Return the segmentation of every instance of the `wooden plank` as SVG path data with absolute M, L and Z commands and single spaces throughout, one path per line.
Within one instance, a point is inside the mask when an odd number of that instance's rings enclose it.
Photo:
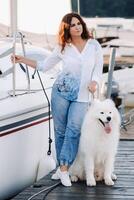
M 129 200 L 133 199 L 134 200 L 134 141 L 126 141 L 124 140 L 119 142 L 119 146 L 118 151 L 116 158 L 115 165 L 115 171 L 117 175 L 118 178 L 114 186 L 107 186 L 102 182 L 98 182 L 96 187 L 87 187 L 85 181 L 76 183 L 73 183 L 72 187 L 65 187 L 61 185 L 52 190 L 46 198 L 48 200 L 102 200 Z M 32 186 L 27 188 L 22 192 L 12 199 L 15 200 L 28 200 L 29 197 L 38 192 L 58 182 L 52 181 L 51 178 L 52 173 L 42 179 L 38 182 L 35 184 L 42 187 L 35 188 Z M 43 193 L 33 199 L 39 200 L 43 200 L 43 198 L 45 194 L 45 192 L 43 192 Z

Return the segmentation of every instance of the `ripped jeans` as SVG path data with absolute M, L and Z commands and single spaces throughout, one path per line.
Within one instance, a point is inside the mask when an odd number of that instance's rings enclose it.
M 80 102 L 68 100 L 59 94 L 59 92 L 55 83 L 52 90 L 52 92 L 51 105 L 54 124 L 55 138 L 55 144 L 57 159 L 59 165 L 63 165 L 70 166 L 73 162 L 76 156 L 78 149 L 79 141 L 81 130 L 81 126 L 86 112 L 88 107 L 88 103 L 86 102 Z

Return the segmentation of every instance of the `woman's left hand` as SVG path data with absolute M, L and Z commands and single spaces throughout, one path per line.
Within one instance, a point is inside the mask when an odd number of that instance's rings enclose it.
M 97 82 L 95 81 L 91 81 L 88 86 L 89 91 L 92 93 L 94 93 L 96 91 L 97 87 Z

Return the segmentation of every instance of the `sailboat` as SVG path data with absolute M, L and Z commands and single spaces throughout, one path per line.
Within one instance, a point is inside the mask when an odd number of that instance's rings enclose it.
M 52 117 L 50 109 L 51 89 L 56 76 L 60 67 L 60 65 L 54 70 L 44 74 L 29 68 L 26 66 L 11 63 L 10 58 L 11 54 L 20 54 L 39 61 L 46 58 L 51 52 L 43 48 L 35 46 L 25 42 L 24 38 L 22 33 L 18 33 L 17 28 L 17 0 L 11 0 L 11 37 L 4 39 L 1 38 L 0 43 L 0 164 L 0 199 L 5 200 L 14 196 L 28 186 L 32 184 L 53 170 L 56 166 L 53 127 Z
M 10 65 L 10 63 L 4 62 L 5 58 L 1 59 L 3 65 L 1 68 L 0 85 L 0 153 L 0 160 L 1 164 L 0 169 L 0 181 L 1 185 L 0 190 L 0 199 L 5 199 L 15 194 L 22 189 L 36 181 L 40 178 L 48 173 L 55 168 L 55 164 L 54 160 L 50 161 L 52 156 L 47 155 L 48 146 L 49 130 L 49 120 L 51 120 L 51 115 L 49 117 L 48 102 L 44 94 L 37 76 L 29 83 L 30 89 L 28 87 L 26 75 L 19 66 L 16 66 L 16 75 L 14 78 L 16 78 L 15 83 L 16 81 L 15 90 L 13 87 L 13 74 L 11 68 L 3 69 L 8 63 L 8 68 Z M 49 99 L 50 99 L 51 87 L 54 80 L 50 75 L 42 76 L 43 82 L 45 83 L 44 86 Z M 32 56 L 40 54 L 41 56 L 41 52 L 36 47 L 36 52 L 33 46 L 29 50 L 31 54 L 33 50 Z M 39 169 L 40 159 L 44 160 L 43 172 L 40 175 Z M 29 76 L 32 76 L 33 71 L 29 71 Z M 5 60 L 9 60 L 7 56 Z M 42 55 L 43 58 L 45 50 Z M 52 131 L 54 129 L 51 127 Z

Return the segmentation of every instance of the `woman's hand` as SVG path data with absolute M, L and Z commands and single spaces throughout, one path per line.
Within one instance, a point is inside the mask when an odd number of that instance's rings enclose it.
M 19 55 L 11 55 L 11 62 L 14 63 L 23 63 L 24 59 L 24 57 Z
M 22 63 L 27 65 L 33 68 L 36 68 L 37 62 L 34 60 L 32 60 L 23 56 L 17 55 L 12 55 L 11 58 L 11 62 L 14 63 Z
M 95 81 L 91 81 L 88 86 L 89 91 L 92 93 L 94 93 L 96 91 L 97 87 L 97 82 Z

